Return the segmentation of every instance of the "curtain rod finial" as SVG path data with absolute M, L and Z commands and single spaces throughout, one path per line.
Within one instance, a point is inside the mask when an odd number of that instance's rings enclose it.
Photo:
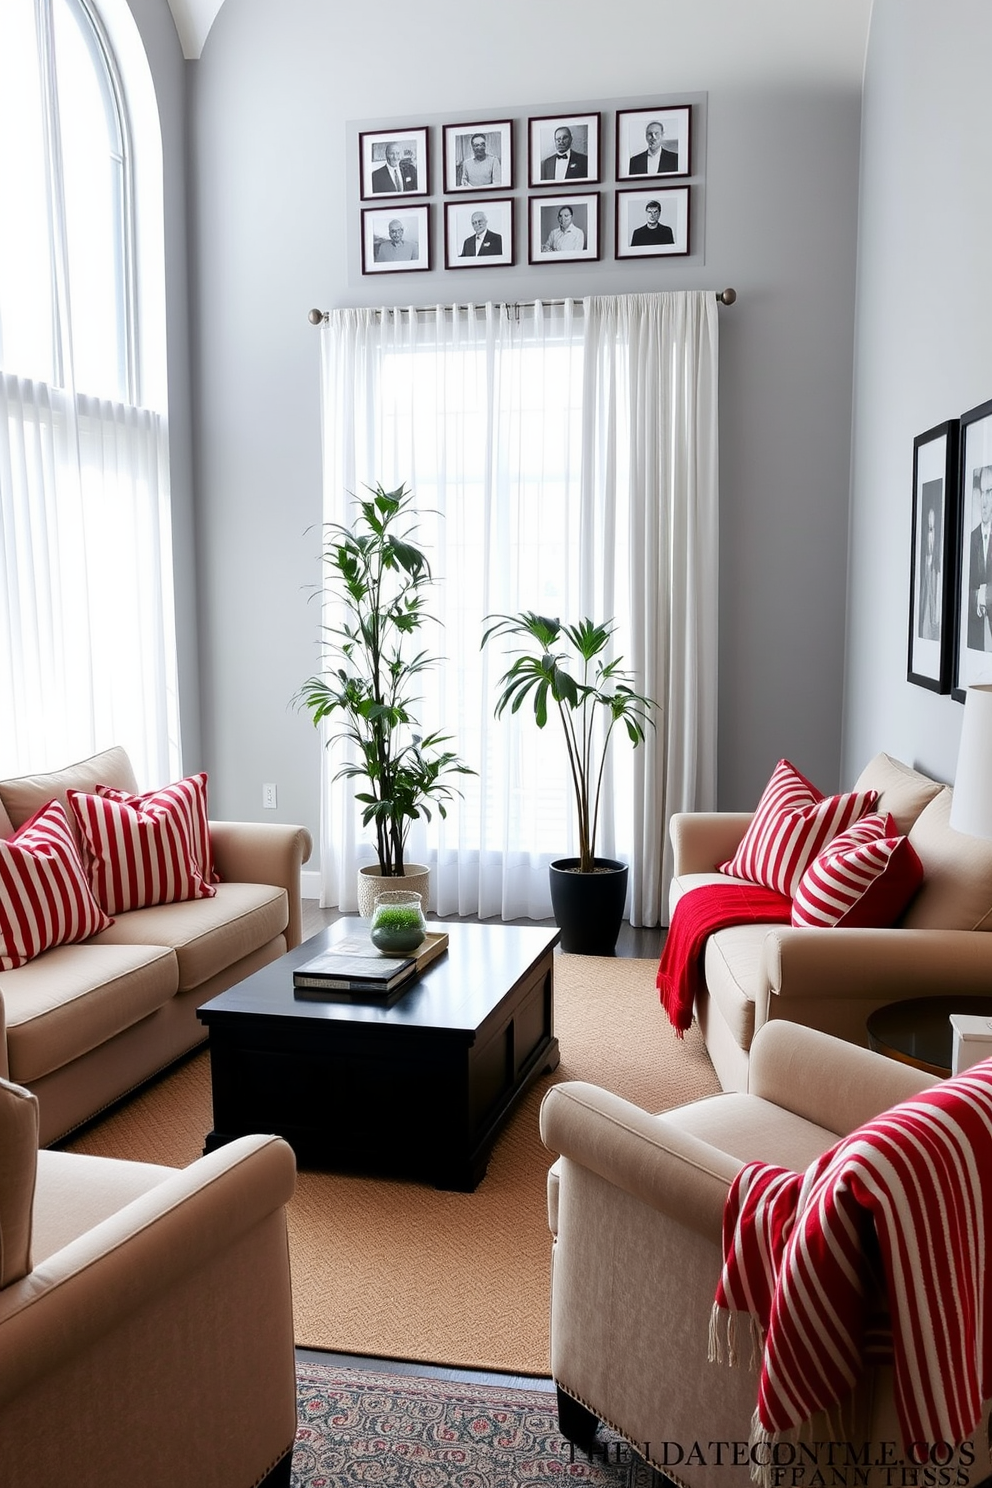
M 731 287 L 729 287 L 717 295 L 718 300 L 723 304 L 728 306 L 734 304 L 737 298 L 737 291 Z
M 321 324 L 326 317 L 324 312 L 316 308 L 309 310 L 308 318 L 309 322 L 315 326 Z

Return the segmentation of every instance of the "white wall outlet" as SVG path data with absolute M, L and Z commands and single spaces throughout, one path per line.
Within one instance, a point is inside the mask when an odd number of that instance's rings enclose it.
M 262 787 L 262 801 L 263 809 L 269 809 L 273 810 L 277 808 L 277 788 L 275 783 L 265 783 Z

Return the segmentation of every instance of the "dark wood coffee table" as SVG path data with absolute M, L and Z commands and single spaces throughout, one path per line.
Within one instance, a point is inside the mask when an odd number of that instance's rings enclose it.
M 424 1179 L 441 1188 L 469 1191 L 483 1178 L 494 1139 L 517 1101 L 536 1078 L 557 1066 L 560 1055 L 553 1025 L 553 956 L 558 930 L 491 924 L 430 922 L 449 933 L 449 948 L 388 1007 L 371 1001 L 317 1001 L 294 998 L 292 970 L 340 938 L 368 930 L 365 922 L 352 917 L 339 920 L 303 944 L 203 1005 L 197 1015 L 209 1030 L 214 1127 L 205 1140 L 207 1152 L 244 1133 L 275 1132 L 291 1143 L 301 1163 Z

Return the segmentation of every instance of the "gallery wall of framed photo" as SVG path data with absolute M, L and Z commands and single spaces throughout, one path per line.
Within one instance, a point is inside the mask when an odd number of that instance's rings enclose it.
M 706 95 L 657 96 L 535 108 L 529 112 L 481 109 L 472 115 L 350 122 L 348 126 L 351 279 L 365 283 L 382 276 L 551 268 L 577 264 L 640 265 L 640 280 L 646 268 L 704 263 Z

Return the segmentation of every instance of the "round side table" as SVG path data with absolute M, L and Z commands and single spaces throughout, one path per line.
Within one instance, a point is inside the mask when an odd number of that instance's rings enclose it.
M 992 996 L 961 996 L 947 995 L 902 1000 L 877 1009 L 868 1016 L 866 1024 L 869 1048 L 936 1076 L 948 1077 L 951 1072 L 953 1034 L 949 1017 L 953 1013 L 992 1017 Z

